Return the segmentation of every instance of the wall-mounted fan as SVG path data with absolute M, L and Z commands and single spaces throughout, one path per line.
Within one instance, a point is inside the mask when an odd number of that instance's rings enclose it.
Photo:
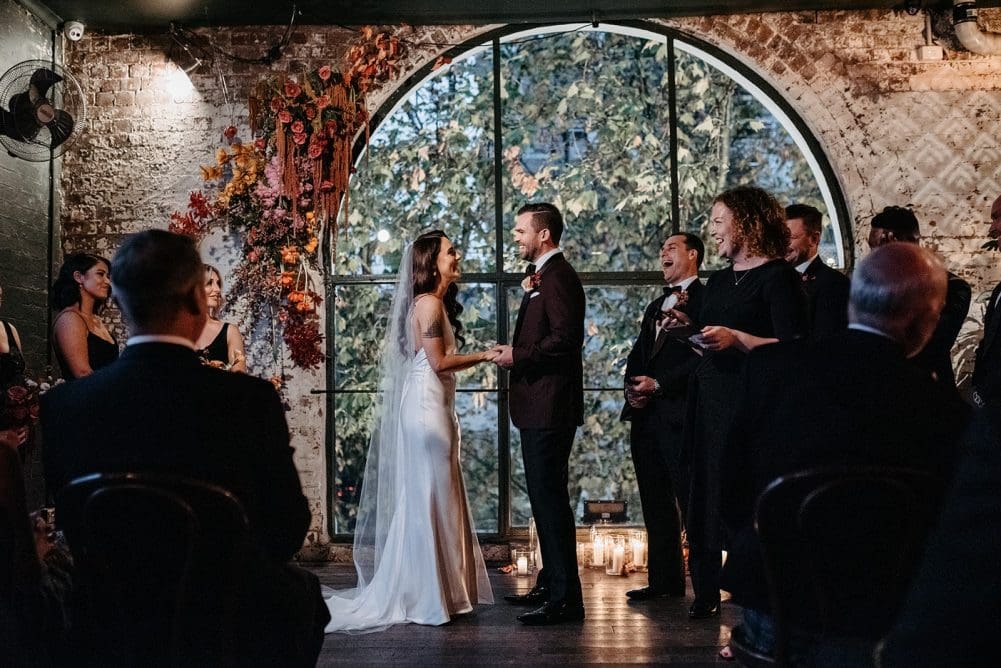
M 47 61 L 31 60 L 16 64 L 0 76 L 0 142 L 11 155 L 30 161 L 45 161 L 62 154 L 85 128 L 86 104 L 80 83 L 64 68 Z

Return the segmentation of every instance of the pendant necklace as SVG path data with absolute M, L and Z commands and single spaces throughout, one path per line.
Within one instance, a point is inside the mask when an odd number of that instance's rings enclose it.
M 733 271 L 734 277 L 734 283 L 736 287 L 739 283 L 745 279 L 751 270 L 749 269 L 742 271 L 739 277 L 737 275 L 738 272 L 735 270 Z

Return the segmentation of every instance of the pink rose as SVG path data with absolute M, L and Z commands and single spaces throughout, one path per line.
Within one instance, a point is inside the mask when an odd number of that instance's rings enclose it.
M 329 106 L 330 104 L 330 99 L 329 95 L 325 94 L 316 99 L 316 107 L 321 110 Z
M 307 138 L 306 134 L 302 133 L 293 133 L 293 140 L 296 145 L 301 145 L 305 143 Z
M 323 151 L 323 145 L 319 143 L 311 143 L 308 150 L 308 156 L 312 159 L 318 158 L 322 155 Z
M 301 134 L 304 132 L 304 124 L 300 121 L 295 121 L 291 126 L 292 133 Z
M 289 124 L 292 120 L 292 115 L 286 110 L 282 110 L 284 111 L 279 112 L 278 117 L 279 122 L 283 124 Z
M 281 98 L 276 96 L 271 100 L 270 107 L 272 111 L 276 113 L 286 108 L 286 103 Z
M 237 127 L 230 125 L 225 129 L 223 134 L 226 139 L 232 140 L 236 136 L 237 132 Z
M 259 138 L 255 140 L 254 145 L 257 150 L 261 152 L 265 151 L 265 146 L 266 146 L 264 138 Z
M 305 114 L 308 120 L 312 120 L 316 117 L 317 113 L 317 107 L 313 105 L 307 105 L 305 108 Z
M 299 96 L 302 91 L 301 87 L 294 82 L 289 81 L 284 84 L 284 94 L 286 98 L 293 99 Z
M 329 66 L 323 66 L 319 68 L 317 73 L 319 77 L 322 81 L 326 81 L 330 78 L 332 71 Z

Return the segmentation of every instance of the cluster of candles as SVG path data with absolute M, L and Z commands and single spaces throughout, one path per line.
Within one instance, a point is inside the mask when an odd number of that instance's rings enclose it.
M 625 575 L 627 564 L 631 564 L 637 570 L 645 570 L 647 563 L 647 536 L 645 531 L 633 531 L 628 535 L 612 533 L 600 533 L 592 526 L 590 542 L 578 544 L 578 559 L 581 565 L 589 565 L 595 568 L 605 568 L 607 574 L 614 575 Z
M 627 565 L 631 565 L 635 570 L 645 570 L 647 565 L 648 545 L 646 532 L 638 530 L 628 534 L 610 533 L 600 533 L 592 526 L 589 543 L 577 543 L 578 565 L 604 569 L 608 575 L 625 575 Z M 530 524 L 529 549 L 516 549 L 512 551 L 512 560 L 517 576 L 527 576 L 537 569 L 542 569 L 542 558 L 533 520 Z

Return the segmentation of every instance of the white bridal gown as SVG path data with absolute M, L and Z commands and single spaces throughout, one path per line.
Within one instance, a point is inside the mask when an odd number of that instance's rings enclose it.
M 433 372 L 422 347 L 412 359 L 403 387 L 397 436 L 404 452 L 396 506 L 387 530 L 385 544 L 369 583 L 360 589 L 326 593 L 331 619 L 325 632 L 363 632 L 380 630 L 392 625 L 406 622 L 438 626 L 450 621 L 451 616 L 471 612 L 475 603 L 493 603 L 493 596 L 471 518 L 459 462 L 460 432 L 455 410 L 455 374 Z M 446 346 L 454 353 L 455 343 L 450 328 L 446 328 Z

